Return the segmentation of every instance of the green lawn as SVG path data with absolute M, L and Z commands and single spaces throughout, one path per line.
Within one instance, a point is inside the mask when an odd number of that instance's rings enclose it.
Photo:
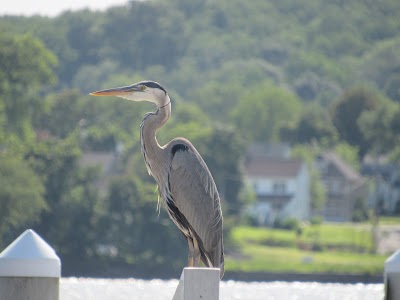
M 371 241 L 368 226 L 335 225 L 324 224 L 316 226 L 305 227 L 301 236 L 296 236 L 295 231 L 290 231 L 266 228 L 238 227 L 232 230 L 231 235 L 232 242 L 237 246 L 237 253 L 226 258 L 226 269 L 232 271 L 243 271 L 247 272 L 256 271 L 314 273 L 339 273 L 362 274 L 381 274 L 387 257 L 368 253 L 365 249 L 371 249 Z M 325 247 L 320 251 L 311 251 L 298 246 L 308 242 L 312 244 L 316 239 Z M 331 245 L 341 245 L 345 250 L 339 250 Z
M 384 263 L 387 257 L 379 255 L 336 252 L 331 252 L 327 251 L 321 252 L 313 252 L 290 248 L 270 247 L 255 245 L 250 245 L 242 249 L 241 253 L 243 257 L 237 258 L 228 256 L 226 260 L 226 269 L 230 271 L 243 271 L 247 272 L 256 271 L 281 272 L 316 273 L 338 273 L 361 274 L 382 274 Z
M 301 238 L 308 242 L 311 242 L 316 239 L 323 245 L 330 247 L 352 247 L 362 249 L 367 252 L 372 251 L 372 243 L 371 230 L 370 226 L 366 225 L 361 226 L 357 225 L 341 224 L 320 224 L 322 225 L 310 226 L 306 227 Z
M 400 223 L 400 217 L 396 216 L 396 217 L 385 216 L 381 216 L 380 218 L 379 216 L 379 224 L 382 225 L 399 225 Z
M 266 228 L 241 226 L 234 229 L 231 234 L 232 239 L 238 244 L 247 243 L 253 243 L 273 246 L 296 247 L 299 243 L 308 245 L 317 244 L 328 249 L 337 248 L 350 248 L 359 249 L 359 252 L 372 252 L 372 241 L 370 229 L 368 225 L 357 226 L 329 224 L 320 224 L 322 225 L 308 226 L 304 227 L 301 235 L 297 236 L 294 231 Z

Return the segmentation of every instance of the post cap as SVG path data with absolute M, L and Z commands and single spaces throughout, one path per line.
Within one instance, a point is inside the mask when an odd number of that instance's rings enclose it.
M 385 273 L 400 273 L 400 250 L 398 250 L 386 260 L 385 265 Z
M 59 278 L 61 275 L 61 263 L 59 258 L 56 254 L 54 249 L 45 242 L 36 232 L 31 229 L 28 229 L 23 233 L 6 248 L 0 253 L 0 277 L 54 277 Z

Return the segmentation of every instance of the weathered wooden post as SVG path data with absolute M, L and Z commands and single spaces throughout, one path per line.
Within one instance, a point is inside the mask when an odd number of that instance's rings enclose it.
M 399 250 L 388 258 L 385 263 L 384 275 L 385 281 L 385 300 L 400 300 L 400 250 Z
M 174 295 L 173 300 L 219 300 L 220 269 L 215 268 L 184 268 L 177 288 Z
M 59 300 L 59 280 L 61 273 L 61 265 L 60 260 L 53 249 L 37 234 L 33 230 L 29 229 L 22 234 L 4 250 L 0 254 L 0 300 L 16 299 L 21 300 Z

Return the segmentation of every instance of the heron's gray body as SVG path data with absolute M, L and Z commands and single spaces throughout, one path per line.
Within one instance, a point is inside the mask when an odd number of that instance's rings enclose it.
M 155 179 L 158 185 L 159 193 L 170 217 L 187 239 L 189 247 L 189 260 L 193 260 L 193 265 L 197 265 L 199 257 L 207 267 L 217 267 L 221 269 L 221 278 L 224 272 L 223 229 L 223 222 L 219 194 L 209 169 L 195 147 L 187 140 L 183 138 L 174 139 L 164 146 L 159 145 L 156 138 L 157 129 L 164 125 L 171 113 L 171 101 L 158 108 L 156 112 L 147 114 L 141 125 L 141 139 L 142 151 L 148 171 Z

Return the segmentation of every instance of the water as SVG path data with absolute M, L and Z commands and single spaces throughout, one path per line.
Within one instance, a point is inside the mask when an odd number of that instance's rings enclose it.
M 303 299 L 312 300 L 352 300 L 365 299 L 363 300 L 383 299 L 383 284 L 331 284 L 311 282 L 256 282 L 222 281 L 220 287 L 220 300 L 299 300 Z M 178 280 L 150 280 L 128 279 L 104 279 L 82 278 L 62 278 L 60 286 L 60 300 L 76 300 L 80 299 L 91 300 L 144 300 L 148 299 L 167 300 L 171 300 L 178 284 Z

